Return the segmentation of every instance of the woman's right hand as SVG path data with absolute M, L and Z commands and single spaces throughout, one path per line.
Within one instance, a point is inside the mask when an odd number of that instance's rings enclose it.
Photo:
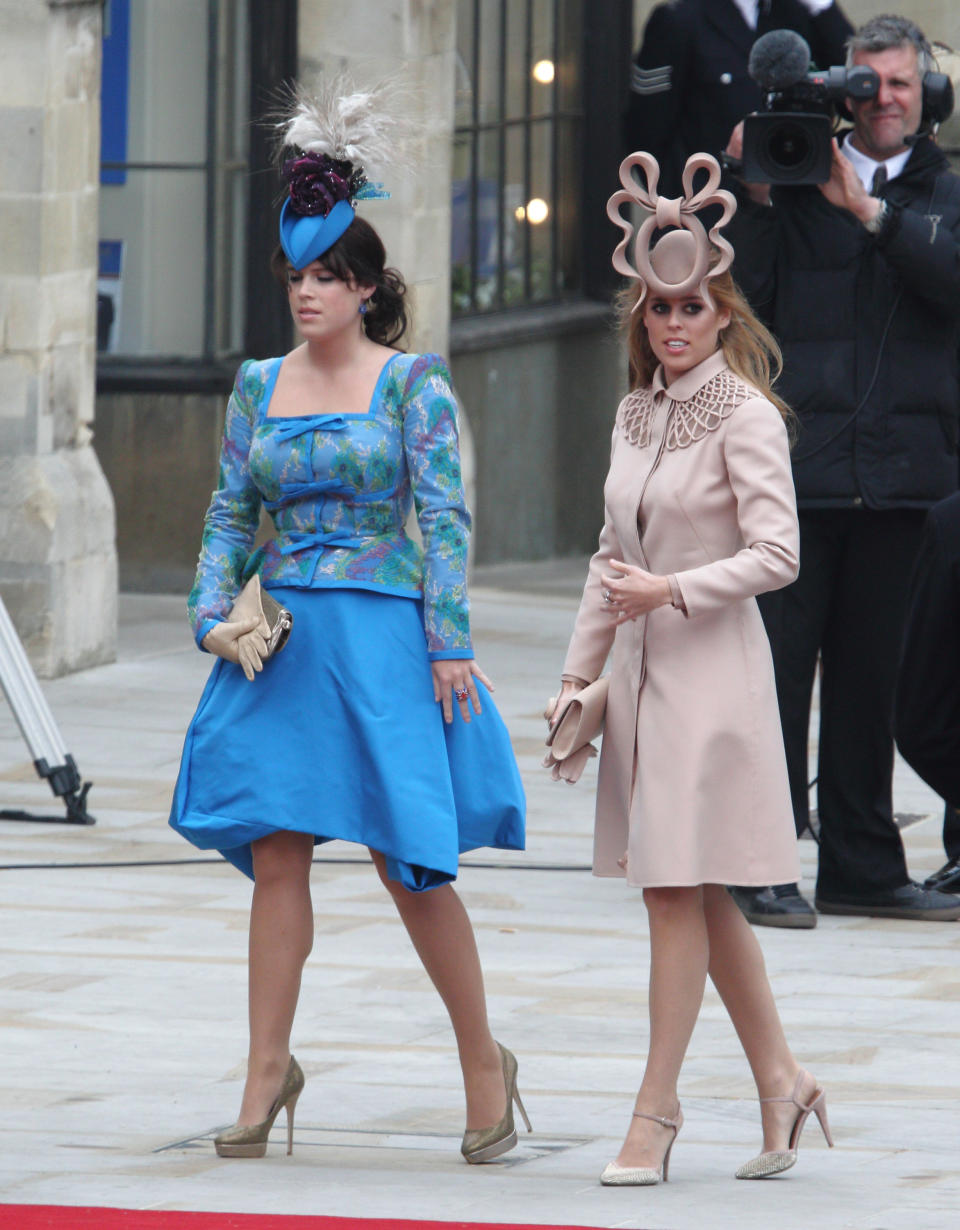
M 204 637 L 200 645 L 207 651 L 230 662 L 241 665 L 247 680 L 252 681 L 256 672 L 263 671 L 263 662 L 267 656 L 267 644 L 259 629 L 259 617 L 218 622 Z
M 551 697 L 545 710 L 544 716 L 551 730 L 560 717 L 570 700 L 587 686 L 584 682 L 569 680 L 563 680 L 560 692 L 557 697 Z

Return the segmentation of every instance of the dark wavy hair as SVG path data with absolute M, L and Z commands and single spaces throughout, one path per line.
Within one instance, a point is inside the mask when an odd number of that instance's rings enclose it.
M 376 230 L 364 219 L 357 215 L 344 233 L 318 260 L 329 273 L 351 286 L 374 286 L 374 291 L 368 300 L 368 310 L 363 319 L 364 331 L 373 342 L 400 349 L 397 344 L 410 327 L 409 313 L 405 300 L 407 286 L 398 270 L 386 266 L 386 249 Z M 271 256 L 271 271 L 284 288 L 288 287 L 291 265 L 279 245 Z

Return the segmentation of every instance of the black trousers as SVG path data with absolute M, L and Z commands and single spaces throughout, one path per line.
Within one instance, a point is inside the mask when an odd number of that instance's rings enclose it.
M 809 824 L 808 738 L 811 697 L 818 659 L 822 664 L 818 764 L 820 844 L 817 892 L 827 897 L 845 897 L 898 887 L 909 880 L 902 841 L 893 819 L 892 782 L 894 751 L 892 728 L 894 690 L 910 580 L 924 519 L 924 511 L 903 509 L 883 511 L 855 508 L 800 512 L 800 571 L 797 581 L 785 589 L 760 596 L 760 607 L 771 643 L 797 834 Z
M 947 803 L 945 807 L 943 826 L 943 843 L 948 860 L 960 859 L 960 810 Z

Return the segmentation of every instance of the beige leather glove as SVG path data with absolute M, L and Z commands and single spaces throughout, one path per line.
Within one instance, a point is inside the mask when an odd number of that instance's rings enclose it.
M 586 764 L 589 759 L 597 756 L 597 749 L 591 744 L 586 744 L 559 761 L 549 751 L 543 762 L 544 767 L 551 769 L 551 775 L 554 781 L 562 780 L 574 785 L 579 779 Z
M 241 666 L 247 679 L 252 681 L 256 672 L 261 671 L 267 654 L 267 645 L 261 630 L 262 616 L 250 615 L 237 618 L 236 605 L 230 619 L 219 623 L 207 633 L 202 642 L 203 648 L 209 652 Z

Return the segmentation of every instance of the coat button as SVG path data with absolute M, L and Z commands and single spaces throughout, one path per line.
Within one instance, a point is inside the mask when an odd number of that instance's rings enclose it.
M 732 80 L 732 74 L 728 72 L 723 72 L 719 79 L 721 84 L 727 85 L 731 84 Z

